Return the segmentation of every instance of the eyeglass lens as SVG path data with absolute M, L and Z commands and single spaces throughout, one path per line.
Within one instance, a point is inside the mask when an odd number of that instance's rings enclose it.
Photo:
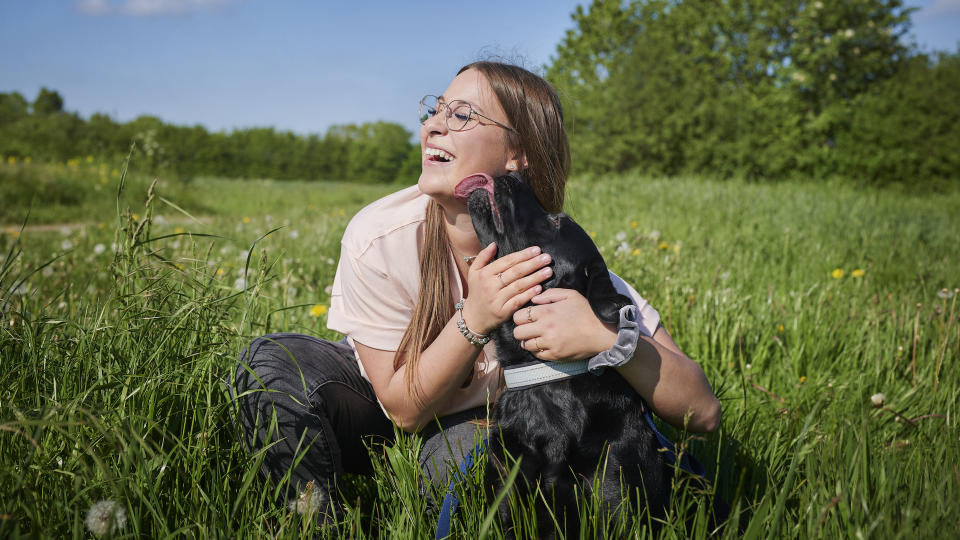
M 436 114 L 441 106 L 446 109 L 444 116 L 448 129 L 455 131 L 462 130 L 466 128 L 472 117 L 472 110 L 469 104 L 460 100 L 456 100 L 448 104 L 440 102 L 436 96 L 425 96 L 420 103 L 419 120 L 421 124 L 425 122 Z

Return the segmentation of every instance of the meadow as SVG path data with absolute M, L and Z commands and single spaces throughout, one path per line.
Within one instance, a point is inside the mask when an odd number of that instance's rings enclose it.
M 342 232 L 354 211 L 401 186 L 361 186 L 344 183 L 222 179 L 154 180 L 130 163 L 96 163 L 91 157 L 56 166 L 8 160 L 0 163 L 0 307 L 0 537 L 87 537 L 99 530 L 88 512 L 99 500 L 102 513 L 116 516 L 113 537 L 431 538 L 436 521 L 418 492 L 417 437 L 406 438 L 389 448 L 374 448 L 375 477 L 345 479 L 333 518 L 324 523 L 274 503 L 274 487 L 258 478 L 259 456 L 247 454 L 239 442 L 224 379 L 235 369 L 237 354 L 251 338 L 272 331 L 296 331 L 338 340 L 324 325 Z M 567 210 L 592 234 L 610 266 L 650 301 L 681 348 L 701 364 L 724 406 L 722 427 L 706 437 L 667 431 L 706 466 L 711 489 L 681 489 L 661 530 L 662 538 L 706 537 L 708 499 L 718 495 L 730 504 L 739 527 L 728 524 L 716 533 L 720 538 L 924 538 L 950 536 L 960 531 L 960 444 L 958 427 L 960 335 L 958 300 L 960 283 L 960 189 L 939 193 L 861 189 L 840 181 L 758 183 L 702 178 L 665 178 L 628 174 L 601 178 L 577 176 L 569 184 Z M 473 473 L 453 529 L 455 537 L 503 537 Z M 584 531 L 570 531 L 568 537 L 605 538 L 617 532 L 644 537 L 643 518 L 626 532 L 617 524 L 587 519 Z M 589 518 L 595 510 L 589 498 L 580 510 Z

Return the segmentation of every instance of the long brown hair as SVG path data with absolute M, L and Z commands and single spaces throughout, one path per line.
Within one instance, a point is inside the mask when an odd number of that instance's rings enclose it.
M 558 95 L 545 80 L 521 67 L 497 62 L 482 61 L 466 65 L 458 71 L 458 75 L 470 69 L 478 70 L 487 80 L 506 115 L 506 119 L 517 132 L 507 131 L 510 146 L 524 155 L 527 161 L 526 173 L 532 188 L 541 204 L 550 212 L 560 212 L 563 206 L 565 185 L 570 169 L 569 145 L 564 128 L 562 111 Z M 452 295 L 449 271 L 450 247 L 444 224 L 444 211 L 434 199 L 427 204 L 424 237 L 420 253 L 420 274 L 419 293 L 413 316 L 402 338 L 394 359 L 395 370 L 406 364 L 405 382 L 413 397 L 420 403 L 420 390 L 415 377 L 422 351 L 435 340 L 453 314 L 455 300 Z

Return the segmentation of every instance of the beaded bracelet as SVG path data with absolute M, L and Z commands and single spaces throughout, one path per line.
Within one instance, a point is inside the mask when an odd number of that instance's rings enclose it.
M 481 347 L 488 343 L 491 339 L 489 335 L 481 334 L 474 332 L 468 328 L 463 318 L 462 314 L 465 298 L 461 298 L 459 302 L 456 303 L 455 307 L 458 313 L 458 317 L 457 326 L 461 334 L 474 346 Z

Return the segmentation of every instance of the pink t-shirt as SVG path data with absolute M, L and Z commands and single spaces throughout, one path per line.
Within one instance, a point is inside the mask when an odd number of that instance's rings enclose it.
M 355 341 L 375 349 L 395 351 L 412 317 L 419 290 L 419 255 L 424 233 L 425 211 L 429 198 L 414 185 L 378 200 L 359 211 L 348 224 L 341 243 L 341 254 L 331 293 L 331 304 L 328 316 L 328 328 L 344 334 L 356 353 Z M 496 350 L 492 342 L 485 346 L 475 365 L 474 375 L 469 385 L 459 389 L 439 413 L 445 415 L 491 403 L 502 383 L 501 369 L 496 359 Z M 613 283 L 620 293 L 632 298 L 638 308 L 640 330 L 651 337 L 659 324 L 659 314 L 625 282 L 611 272 Z M 455 298 L 461 298 L 463 289 L 452 253 L 448 262 Z M 361 374 L 367 376 L 360 362 Z

